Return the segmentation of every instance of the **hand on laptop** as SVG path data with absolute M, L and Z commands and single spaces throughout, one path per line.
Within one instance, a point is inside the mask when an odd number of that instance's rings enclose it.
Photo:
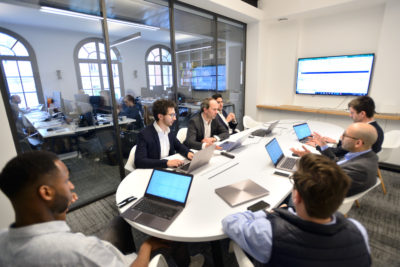
M 177 159 L 172 159 L 167 161 L 167 166 L 170 167 L 178 167 L 182 165 L 183 165 L 184 161 Z
M 309 151 L 304 145 L 302 146 L 303 150 L 293 148 L 289 149 L 294 153 L 301 157 L 301 156 L 311 153 L 311 151 Z
M 194 155 L 193 152 L 188 152 L 187 157 L 189 160 L 192 160 Z

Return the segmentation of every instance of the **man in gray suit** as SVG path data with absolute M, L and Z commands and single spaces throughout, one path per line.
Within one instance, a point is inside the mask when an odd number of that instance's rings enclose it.
M 193 117 L 189 122 L 189 124 L 185 144 L 188 148 L 199 150 L 212 144 L 218 141 L 224 140 L 229 137 L 229 133 L 227 129 L 216 120 L 216 118 L 218 111 L 218 105 L 217 101 L 212 98 L 206 98 L 201 104 L 201 112 Z
M 345 130 L 341 137 L 342 147 L 349 152 L 344 155 L 344 157 L 338 159 L 337 163 L 346 173 L 352 180 L 351 186 L 347 194 L 348 197 L 364 191 L 372 186 L 376 183 L 378 164 L 378 158 L 371 148 L 377 139 L 377 131 L 372 125 L 364 123 L 353 123 Z M 308 153 L 312 153 L 303 145 L 304 150 L 300 150 L 292 148 L 291 151 L 301 156 Z M 317 144 L 322 143 L 323 139 L 319 140 L 316 140 Z

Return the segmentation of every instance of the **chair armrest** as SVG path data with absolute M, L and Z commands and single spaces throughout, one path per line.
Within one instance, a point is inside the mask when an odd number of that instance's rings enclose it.
M 239 266 L 240 267 L 254 267 L 253 263 L 250 260 L 245 253 L 239 246 L 238 244 L 231 240 L 230 242 L 229 251 L 231 252 L 233 251 L 234 253 Z
M 157 255 L 153 257 L 149 263 L 148 267 L 168 267 L 168 265 L 165 259 L 162 254 L 157 254 Z

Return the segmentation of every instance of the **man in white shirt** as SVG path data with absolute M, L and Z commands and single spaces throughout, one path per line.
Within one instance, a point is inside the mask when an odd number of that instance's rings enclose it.
M 192 149 L 199 150 L 210 145 L 214 143 L 225 139 L 229 137 L 229 133 L 227 129 L 220 123 L 216 119 L 218 112 L 218 104 L 216 100 L 212 98 L 206 98 L 201 104 L 201 112 L 194 116 L 189 122 L 185 145 Z
M 235 114 L 231 112 L 231 113 L 228 114 L 223 108 L 224 104 L 223 99 L 221 94 L 217 93 L 212 96 L 212 98 L 216 100 L 219 106 L 218 107 L 218 114 L 217 118 L 220 123 L 229 131 L 229 134 L 233 134 L 237 132 L 236 128 L 238 124 L 236 120 Z
M 155 122 L 141 131 L 138 136 L 137 146 L 135 154 L 135 168 L 157 168 L 177 167 L 185 163 L 181 160 L 177 159 L 163 159 L 166 157 L 179 153 L 183 156 L 191 160 L 193 158 L 193 154 L 185 145 L 181 144 L 177 138 L 175 133 L 171 132 L 169 127 L 173 124 L 176 119 L 175 107 L 176 107 L 175 103 L 169 100 L 162 99 L 154 102 L 152 108 Z

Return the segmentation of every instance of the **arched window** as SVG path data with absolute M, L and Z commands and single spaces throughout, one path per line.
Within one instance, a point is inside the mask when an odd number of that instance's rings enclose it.
M 74 59 L 75 61 L 78 79 L 78 87 L 84 90 L 85 93 L 91 96 L 98 96 L 102 90 L 110 90 L 108 79 L 107 65 L 106 58 L 105 47 L 102 39 L 94 38 L 90 38 L 81 41 L 75 48 Z M 123 91 L 121 58 L 117 49 L 115 48 L 111 48 L 111 60 L 116 99 L 120 98 Z
M 1 28 L 0 29 L 0 64 L 4 74 L 7 85 L 8 92 L 10 96 L 18 94 L 22 102 L 18 105 L 22 108 L 36 106 L 40 103 L 44 103 L 43 93 L 42 92 L 36 59 L 33 49 L 25 39 L 14 32 Z
M 163 86 L 164 90 L 172 86 L 172 71 L 171 54 L 169 48 L 165 46 L 159 45 L 155 45 L 150 48 L 146 53 L 145 62 L 146 62 L 147 80 L 148 86 L 152 91 L 154 88 L 154 86 Z

